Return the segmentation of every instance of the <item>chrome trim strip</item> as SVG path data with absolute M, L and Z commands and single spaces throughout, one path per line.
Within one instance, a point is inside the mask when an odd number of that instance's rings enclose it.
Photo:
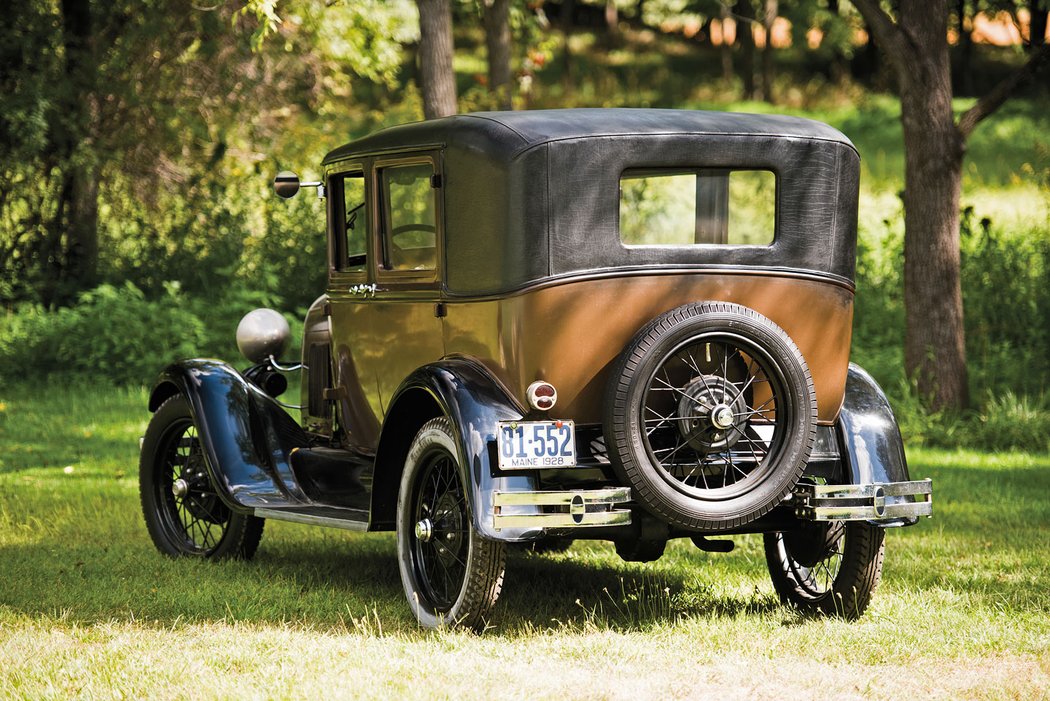
M 505 492 L 495 491 L 493 502 L 494 506 L 515 506 L 528 505 L 551 506 L 569 506 L 576 496 L 581 497 L 588 504 L 612 504 L 630 501 L 630 489 L 625 487 L 614 488 L 591 490 L 555 491 Z
M 606 526 L 627 525 L 631 524 L 631 512 L 626 510 L 616 510 L 604 512 L 594 512 L 586 514 L 583 521 L 579 523 L 575 522 L 571 514 L 565 513 L 547 514 L 495 515 L 495 525 L 497 529 L 510 528 L 573 528 L 597 526 Z
M 901 519 L 913 519 L 932 516 L 932 479 L 915 481 L 851 485 L 820 485 L 804 483 L 795 486 L 794 495 L 798 502 L 795 509 L 796 517 L 807 520 L 830 521 L 859 520 L 877 522 L 888 522 Z
M 257 508 L 253 510 L 256 517 L 318 526 L 331 527 L 346 530 L 362 532 L 367 531 L 369 525 L 364 522 L 320 516 L 282 509 L 275 509 Z
M 493 492 L 493 527 L 497 530 L 508 528 L 575 528 L 601 526 L 629 525 L 631 521 L 631 510 L 613 508 L 628 502 L 631 497 L 629 488 L 618 487 L 586 490 Z

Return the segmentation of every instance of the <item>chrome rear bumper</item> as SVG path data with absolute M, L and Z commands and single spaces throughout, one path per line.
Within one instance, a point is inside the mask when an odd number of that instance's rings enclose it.
M 493 523 L 496 530 L 507 528 L 572 528 L 629 525 L 631 521 L 631 510 L 615 508 L 630 501 L 630 489 L 625 487 L 585 490 L 553 491 L 531 491 L 495 492 L 493 496 Z
M 862 520 L 892 525 L 891 521 L 911 521 L 932 515 L 932 480 L 852 485 L 824 485 L 801 483 L 794 490 L 796 517 L 807 520 L 830 521 Z

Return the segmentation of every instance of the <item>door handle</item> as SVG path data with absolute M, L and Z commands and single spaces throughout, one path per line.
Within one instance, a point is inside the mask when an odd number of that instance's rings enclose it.
M 374 297 L 378 289 L 376 283 L 370 284 L 356 284 L 349 287 L 348 291 L 352 294 Z

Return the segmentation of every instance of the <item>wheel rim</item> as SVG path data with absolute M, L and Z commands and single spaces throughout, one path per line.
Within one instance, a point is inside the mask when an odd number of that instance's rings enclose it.
M 230 511 L 221 501 L 211 485 L 206 458 L 195 427 L 190 420 L 174 423 L 162 439 L 158 462 L 159 478 L 156 482 L 158 510 L 162 526 L 170 541 L 186 553 L 207 556 L 216 550 L 226 533 L 231 515 Z
M 823 552 L 811 566 L 798 561 L 792 553 L 789 537 L 782 533 L 776 534 L 776 550 L 781 564 L 788 578 L 796 584 L 798 593 L 805 599 L 814 600 L 822 599 L 832 593 L 836 580 L 841 569 L 846 541 L 845 529 L 839 523 L 828 526 L 838 532 L 838 537 L 830 539 Z
M 415 523 L 413 529 L 413 570 L 427 608 L 438 614 L 449 612 L 456 603 L 465 581 L 469 551 L 469 524 L 465 497 L 454 461 L 444 450 L 437 450 L 424 457 L 424 467 L 418 480 L 413 512 Z
M 720 331 L 689 338 L 664 355 L 647 378 L 638 413 L 642 428 L 640 432 L 649 457 L 661 477 L 675 489 L 701 500 L 726 500 L 748 492 L 773 473 L 787 439 L 790 405 L 786 399 L 784 374 L 764 349 L 745 337 Z

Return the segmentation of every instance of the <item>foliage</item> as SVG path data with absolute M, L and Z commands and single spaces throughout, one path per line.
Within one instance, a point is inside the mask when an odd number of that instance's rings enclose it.
M 221 297 L 187 296 L 177 283 L 166 283 L 160 296 L 152 300 L 130 282 L 118 287 L 105 284 L 81 295 L 76 305 L 52 310 L 30 302 L 0 317 L 0 384 L 29 380 L 40 383 L 60 377 L 70 382 L 88 380 L 124 385 L 147 385 L 167 363 L 190 357 L 215 357 L 242 364 L 235 343 L 235 329 L 242 315 L 258 306 L 275 306 L 273 298 L 263 291 L 238 286 L 227 289 Z M 304 310 L 300 309 L 290 316 L 294 345 L 299 337 Z M 296 357 L 297 349 L 290 348 L 286 357 Z
M 198 318 L 182 306 L 176 289 L 173 285 L 160 300 L 148 301 L 140 291 L 129 283 L 121 289 L 106 285 L 82 295 L 76 306 L 50 311 L 38 305 L 27 305 L 0 321 L 0 370 L 6 383 L 21 378 L 43 379 L 54 375 L 107 377 L 117 382 L 140 382 L 155 375 L 164 363 L 199 352 L 206 339 L 205 328 Z

